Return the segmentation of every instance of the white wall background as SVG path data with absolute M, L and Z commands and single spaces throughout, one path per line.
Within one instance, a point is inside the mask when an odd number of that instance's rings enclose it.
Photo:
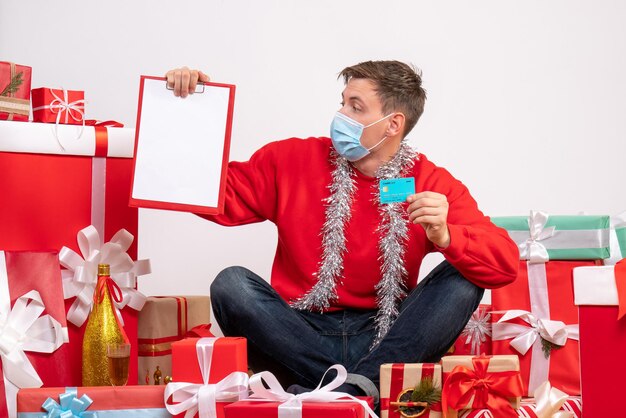
M 532 208 L 560 214 L 614 214 L 626 208 L 624 189 L 626 145 L 626 2 L 616 0 L 517 0 L 382 1 L 356 0 L 279 1 L 207 0 L 203 1 L 119 0 L 100 1 L 0 0 L 0 59 L 33 66 L 33 85 L 86 90 L 88 118 L 115 119 L 135 127 L 139 74 L 160 75 L 181 64 L 205 70 L 214 81 L 237 84 L 231 158 L 244 161 L 265 142 L 288 137 L 327 135 L 331 118 L 338 107 L 342 85 L 335 77 L 343 67 L 368 59 L 399 59 L 421 67 L 428 98 L 425 114 L 410 137 L 413 145 L 435 162 L 446 167 L 469 187 L 483 211 L 490 215 L 526 214 Z M 243 264 L 268 278 L 277 238 L 274 226 L 268 223 L 229 229 L 217 226 L 189 214 L 150 210 L 140 210 L 139 255 L 152 259 L 153 275 L 141 280 L 140 289 L 148 294 L 207 294 L 210 281 L 224 267 Z

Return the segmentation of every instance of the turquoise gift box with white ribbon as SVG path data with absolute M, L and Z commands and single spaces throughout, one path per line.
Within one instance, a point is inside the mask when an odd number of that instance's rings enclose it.
M 610 245 L 611 253 L 610 258 L 604 261 L 604 265 L 614 265 L 622 259 L 626 257 L 626 211 L 625 211 L 617 215 L 611 216 L 610 223 L 611 223 L 610 240 Z
M 531 211 L 530 216 L 491 217 L 492 222 L 498 226 L 506 229 L 512 240 L 517 244 L 520 251 L 520 259 L 528 260 L 532 263 L 539 263 L 551 260 L 594 260 L 610 258 L 610 217 L 602 215 L 574 215 L 570 216 L 558 215 L 550 215 L 545 212 Z

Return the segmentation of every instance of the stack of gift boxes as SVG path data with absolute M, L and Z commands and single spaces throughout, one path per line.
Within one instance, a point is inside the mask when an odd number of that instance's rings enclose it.
M 89 416 L 126 417 L 138 412 L 148 417 L 203 417 L 285 416 L 296 410 L 296 416 L 374 417 L 372 399 L 352 398 L 333 390 L 345 380 L 345 368 L 333 365 L 334 380 L 309 395 L 289 395 L 270 372 L 248 373 L 245 338 L 213 338 L 209 327 L 209 297 L 146 297 L 137 291 L 137 278 L 151 271 L 147 260 L 136 260 L 137 209 L 128 206 L 135 132 L 114 122 L 86 121 L 83 92 L 48 89 L 30 89 L 30 68 L 0 61 L 0 192 L 3 196 L 0 212 L 0 349 L 2 364 L 0 417 Z M 380 416 L 384 417 L 580 417 L 583 402 L 587 418 L 617 416 L 621 373 L 626 373 L 626 362 L 618 354 L 626 345 L 626 268 L 620 248 L 626 250 L 626 216 L 552 216 L 535 211 L 528 217 L 493 218 L 493 222 L 507 230 L 520 249 L 521 259 L 518 280 L 492 292 L 492 305 L 480 305 L 448 354 L 439 364 L 387 364 L 380 366 Z M 98 263 L 111 264 L 111 277 L 121 289 L 122 299 L 115 303 L 132 346 L 128 387 L 81 387 L 82 337 L 93 300 Z M 26 123 L 32 106 L 34 123 Z

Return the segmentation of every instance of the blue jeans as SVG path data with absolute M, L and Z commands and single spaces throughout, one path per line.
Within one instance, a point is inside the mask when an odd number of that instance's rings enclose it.
M 446 352 L 461 332 L 480 302 L 484 291 L 464 278 L 454 267 L 445 261 L 438 266 L 412 290 L 401 304 L 399 316 L 383 340 L 370 352 L 370 347 L 375 335 L 374 310 L 344 310 L 335 312 L 317 313 L 292 309 L 265 280 L 244 267 L 230 267 L 222 271 L 211 285 L 210 293 L 214 315 L 225 336 L 245 336 L 248 341 L 248 361 L 253 371 L 269 370 L 274 373 L 284 387 L 294 384 L 312 388 L 317 386 L 327 368 L 336 363 L 344 365 L 349 373 L 365 376 L 378 386 L 380 364 L 387 363 L 437 362 Z

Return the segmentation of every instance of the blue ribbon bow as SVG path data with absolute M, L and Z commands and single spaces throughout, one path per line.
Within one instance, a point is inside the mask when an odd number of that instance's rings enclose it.
M 77 388 L 71 387 L 66 389 L 66 392 L 59 395 L 59 404 L 54 399 L 49 398 L 42 404 L 42 408 L 48 412 L 45 416 L 45 418 L 97 418 L 97 412 L 93 411 L 85 411 L 94 402 L 87 394 L 83 394 L 79 399 L 77 396 Z

